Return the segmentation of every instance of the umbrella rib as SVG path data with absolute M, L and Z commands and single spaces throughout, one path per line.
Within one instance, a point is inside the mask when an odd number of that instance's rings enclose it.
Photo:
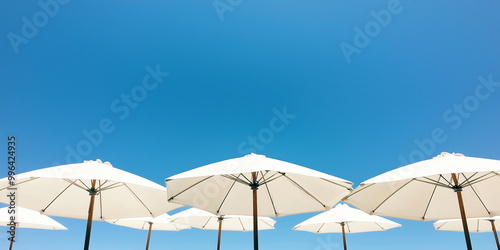
M 39 177 L 30 177 L 29 179 L 22 181 L 14 183 L 16 184 L 16 186 L 21 184 L 35 180 L 41 178 Z M 7 187 L 0 189 L 0 191 L 2 191 L 6 189 L 11 187 L 9 184 Z
M 202 227 L 204 229 L 207 225 L 211 219 L 210 216 Z
M 267 225 L 272 228 L 271 224 L 266 221 L 267 220 L 261 219 L 263 220 L 259 220 L 259 224 L 263 223 Z
M 237 218 L 244 232 L 246 230 L 244 224 L 242 222 L 241 218 Z
M 432 192 L 427 204 L 426 208 L 423 214 L 422 219 L 424 219 L 428 210 L 433 197 L 438 186 L 441 186 L 436 184 L 435 185 Z M 437 183 L 440 184 L 439 179 L 438 179 Z M 439 178 L 443 177 L 441 176 L 441 174 Z M 448 186 L 447 188 L 449 188 Z
M 221 176 L 237 182 L 245 185 L 248 185 L 250 182 L 245 176 L 241 174 L 240 174 L 237 176 L 233 175 L 221 175 Z M 243 176 L 246 180 L 248 180 L 248 182 L 246 182 L 242 179 L 238 178 L 240 177 L 238 176 Z
M 128 185 L 124 183 L 124 185 L 137 199 L 144 207 L 149 213 L 151 216 L 152 217 L 153 217 L 152 213 L 149 209 L 137 195 Z
M 244 175 L 240 173 L 238 176 L 231 175 L 235 177 L 234 178 L 238 179 L 239 180 L 244 181 L 238 177 L 240 176 L 244 176 L 242 177 L 247 180 L 247 184 L 251 183 L 253 181 L 250 180 Z
M 420 182 L 429 184 L 434 185 L 435 185 L 448 188 L 453 185 L 447 181 L 442 175 L 439 175 L 439 179 L 438 180 L 434 180 L 427 177 L 423 177 L 423 179 L 429 180 L 427 181 L 419 179 L 415 179 L 416 181 L 420 181 Z M 439 181 L 442 177 L 446 182 L 447 182 L 450 184 L 448 185 Z
M 320 233 L 322 228 L 323 228 L 326 223 L 322 223 L 316 232 L 316 233 Z
M 281 177 L 283 177 L 284 173 L 282 172 L 277 172 L 275 173 L 268 178 L 267 181 L 265 179 L 264 182 L 261 184 L 266 184 L 275 180 Z M 277 177 L 273 178 L 275 176 Z M 277 176 L 275 175 L 279 175 Z
M 472 185 L 489 179 L 500 175 L 495 172 L 489 172 L 473 180 L 470 180 L 470 177 L 469 180 L 466 182 L 469 182 L 469 185 Z M 491 174 L 492 174 L 492 175 L 486 178 L 482 178 L 488 175 Z
M 265 170 L 265 174 L 262 173 L 262 171 L 258 171 L 261 173 L 261 178 L 257 180 L 257 183 L 260 183 L 262 179 L 263 180 L 265 181 L 265 180 L 264 176 L 268 174 L 269 172 L 269 170 Z M 270 175 L 272 176 L 268 178 L 270 178 L 276 174 L 276 173 L 272 175 Z
M 448 183 L 448 187 L 451 187 L 456 186 L 447 179 L 441 174 L 440 175 L 439 174 L 440 178 L 442 178 Z
M 470 183 L 470 181 L 474 176 L 478 174 L 478 172 L 475 172 L 474 174 L 469 177 L 466 177 L 464 173 L 460 173 L 458 177 L 462 176 L 464 177 L 464 181 L 459 184 L 461 186 L 462 186 L 466 183 Z M 478 179 L 482 177 L 482 176 L 478 178 Z M 476 178 L 475 180 L 477 180 Z
M 209 176 L 191 185 L 185 189 L 181 191 L 175 195 L 171 197 L 168 198 L 168 201 L 170 201 L 174 199 L 174 198 L 178 196 L 195 186 L 215 176 Z
M 99 201 L 100 205 L 99 203 L 100 207 L 99 205 L 100 209 L 100 218 L 102 219 L 103 217 L 102 210 L 103 212 L 102 207 L 102 192 L 99 192 Z M 99 180 L 99 185 L 100 183 L 99 187 L 100 187 L 106 183 L 108 181 L 105 181 L 101 186 L 101 180 Z
M 306 190 L 300 185 L 292 179 L 283 173 L 282 174 L 283 176 L 295 185 L 296 185 L 297 188 L 302 191 L 315 200 L 319 203 L 325 208 L 326 208 L 326 205 L 324 204 L 318 199 L 313 195 Z
M 73 181 L 69 179 L 62 179 L 65 181 L 77 187 L 82 189 L 83 190 L 88 191 L 89 188 L 79 179 Z M 79 181 L 84 185 L 82 186 L 80 185 L 75 182 Z
M 274 201 L 271 195 L 270 190 L 268 186 L 268 180 L 267 182 L 264 178 L 264 184 L 266 188 L 266 190 L 267 192 L 272 205 L 275 215 L 278 215 L 275 205 Z M 282 176 L 284 175 L 283 173 Z
M 328 182 L 334 185 L 346 188 L 348 190 L 352 190 L 352 188 L 348 187 L 346 187 L 337 182 L 330 180 L 322 178 L 320 179 L 327 182 Z M 370 185 L 372 185 L 371 183 Z
M 474 187 L 473 187 L 471 183 L 469 183 L 470 188 L 472 189 L 474 193 L 481 203 L 485 209 L 488 213 L 488 214 L 492 214 L 491 213 L 484 203 L 480 196 L 479 195 L 476 191 Z
M 234 180 L 224 197 L 220 204 L 220 205 L 217 210 L 217 214 L 219 213 L 221 208 L 224 204 L 224 203 L 232 189 L 235 184 L 239 179 L 232 179 Z M 246 182 L 245 185 L 247 185 Z
M 342 199 L 342 201 L 346 200 L 350 197 L 354 195 L 375 184 L 376 183 L 371 183 L 369 184 L 364 184 L 364 185 L 365 186 L 361 186 L 362 184 L 360 186 L 360 187 L 353 190 L 352 192 Z M 328 180 L 324 180 L 329 182 L 331 181 Z M 332 182 L 335 184 L 337 183 Z
M 428 184 L 441 187 L 449 188 L 450 186 L 444 184 L 438 181 L 433 181 L 435 180 L 429 179 L 432 181 L 428 181 L 417 179 L 414 180 L 417 181 Z M 440 176 L 439 178 L 441 178 Z
M 375 208 L 371 213 L 373 213 L 388 200 L 396 193 L 402 189 L 414 180 L 416 179 L 411 179 L 392 193 L 385 199 L 376 207 Z
M 386 229 L 377 222 L 375 222 L 375 226 L 376 224 L 382 231 L 386 231 Z
M 343 222 L 346 224 L 348 233 L 351 233 L 350 226 L 349 227 L 349 222 Z
M 72 183 L 71 183 L 56 196 L 43 210 L 42 208 L 42 212 L 46 212 L 45 211 L 49 206 L 51 206 L 52 203 L 61 195 L 70 187 L 74 184 L 74 182 L 78 181 L 76 180 Z
M 102 187 L 109 181 L 107 180 L 105 180 L 102 184 L 100 179 L 99 182 L 99 186 L 96 188 L 99 190 L 103 190 L 106 188 Z M 112 186 L 114 184 L 109 185 L 111 186 L 105 187 L 107 188 Z
M 111 185 L 98 189 L 101 191 L 102 191 L 108 190 L 120 187 L 124 185 L 124 183 L 122 182 L 117 182 L 110 184 Z M 100 187 L 104 185 L 107 181 L 101 185 L 100 186 Z
M 81 188 L 85 190 L 89 190 L 90 188 L 80 179 L 76 180 L 79 181 L 84 187 L 81 186 L 75 183 L 74 185 Z M 68 179 L 64 179 L 68 182 L 72 181 L 69 179 Z

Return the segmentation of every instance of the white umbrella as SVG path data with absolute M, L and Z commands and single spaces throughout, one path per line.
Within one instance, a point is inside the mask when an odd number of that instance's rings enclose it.
M 35 211 L 21 207 L 15 206 L 17 207 L 5 207 L 0 209 L 0 225 L 10 227 L 10 231 L 12 231 L 14 235 L 17 228 L 32 228 L 37 229 L 60 230 L 66 230 L 68 229 L 56 221 L 49 217 L 41 214 Z M 8 249 L 12 249 L 14 239 L 11 239 L 10 248 Z M 15 219 L 13 226 L 11 218 L 13 215 Z M 14 238 L 15 236 L 11 237 Z
M 84 249 L 88 249 L 89 245 L 92 220 L 103 220 L 117 218 L 124 218 L 144 216 L 157 216 L 180 206 L 175 204 L 167 203 L 165 196 L 166 192 L 164 187 L 146 179 L 113 167 L 109 162 L 103 163 L 99 160 L 96 161 L 85 161 L 84 163 L 72 164 L 46 168 L 15 175 L 16 180 L 15 186 L 11 187 L 8 178 L 0 179 L 0 202 L 8 203 L 10 201 L 6 194 L 12 191 L 8 188 L 17 188 L 18 197 L 18 205 L 43 213 L 41 214 L 73 218 L 87 219 L 87 228 Z
M 483 232 L 493 232 L 497 247 L 500 250 L 500 245 L 497 233 L 496 226 L 500 226 L 500 215 L 495 217 L 491 217 L 473 218 L 467 219 L 468 228 L 470 232 L 480 233 Z M 436 221 L 433 225 L 436 230 L 455 231 L 463 231 L 463 227 L 461 219 L 452 219 L 450 220 L 442 220 Z
M 376 231 L 383 231 L 397 227 L 401 227 L 401 225 L 397 223 L 381 217 L 373 215 L 370 215 L 360 210 L 350 207 L 346 204 L 339 204 L 330 210 L 319 214 L 295 226 L 292 230 L 298 230 L 319 233 L 342 233 L 344 248 L 346 250 L 347 248 L 345 233 L 354 233 Z
M 11 223 L 10 217 L 14 214 L 13 213 L 9 214 L 8 210 L 15 210 L 15 216 L 16 228 L 31 228 L 36 229 L 59 230 L 66 230 L 68 229 L 53 219 L 45 215 L 43 215 L 38 212 L 28 209 L 21 207 L 17 206 L 14 208 L 5 207 L 0 209 L 0 222 L 2 226 L 10 226 L 9 223 Z
M 466 221 L 466 212 L 468 217 L 486 217 L 500 215 L 500 203 L 498 199 L 500 192 L 500 161 L 480 158 L 466 157 L 460 154 L 443 153 L 432 159 L 411 164 L 385 173 L 365 181 L 343 200 L 371 214 L 423 221 L 445 219 L 462 218 L 464 232 L 468 249 L 472 249 Z
M 276 217 L 302 213 L 328 210 L 342 198 L 351 191 L 351 182 L 314 170 L 290 163 L 265 157 L 262 155 L 250 154 L 243 157 L 226 160 L 201 167 L 170 177 L 166 179 L 167 192 L 169 201 L 199 208 L 218 215 L 234 214 L 241 215 L 253 215 L 254 237 L 254 249 L 258 250 L 258 216 Z
M 253 231 L 253 216 L 225 215 L 215 215 L 209 212 L 195 208 L 191 208 L 173 215 L 172 216 L 172 221 L 189 225 L 197 228 L 209 230 L 218 230 L 218 236 L 217 249 L 220 249 L 221 235 L 221 230 L 232 231 Z M 274 229 L 275 220 L 267 217 L 258 217 L 258 229 L 261 230 Z
M 167 214 L 163 214 L 154 218 L 150 217 L 144 217 L 132 218 L 120 219 L 108 220 L 107 222 L 118 225 L 132 228 L 144 230 L 148 230 L 148 234 L 147 238 L 146 249 L 147 250 L 149 249 L 149 245 L 151 233 L 152 230 L 174 231 L 178 231 L 191 228 L 190 226 L 182 224 L 172 222 L 171 217 Z

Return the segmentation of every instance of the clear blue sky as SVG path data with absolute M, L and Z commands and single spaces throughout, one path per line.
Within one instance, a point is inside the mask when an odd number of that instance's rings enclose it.
M 163 185 L 166 177 L 206 164 L 239 156 L 250 151 L 301 165 L 352 181 L 356 186 L 364 180 L 412 161 L 430 158 L 444 151 L 462 153 L 469 156 L 500 159 L 500 36 L 498 32 L 500 2 L 393 0 L 332 1 L 236 0 L 166 1 L 70 1 L 43 0 L 39 1 L 1 1 L 0 6 L 0 101 L 0 144 L 5 145 L 2 153 L 5 166 L 7 137 L 15 134 L 18 145 L 18 173 L 84 159 L 101 159 L 110 162 L 116 167 L 144 177 Z M 411 249 L 465 248 L 462 233 L 434 231 L 431 222 L 395 220 L 404 227 L 384 232 L 354 234 L 346 236 L 350 249 L 392 250 Z M 260 235 L 260 249 L 341 249 L 340 234 L 323 235 L 292 231 L 293 226 L 317 213 L 277 218 L 276 230 L 263 231 Z M 56 217 L 69 231 L 19 230 L 16 249 L 82 249 L 86 221 Z M 91 249 L 143 249 L 147 232 L 95 221 L 91 241 Z M 151 249 L 215 249 L 216 232 L 194 229 L 180 232 L 153 231 Z M 224 232 L 222 245 L 223 249 L 252 249 L 252 233 Z M 472 234 L 474 249 L 495 249 L 492 234 Z M 5 249 L 7 234 L 3 227 L 0 237 L 0 248 Z M 0 170 L 0 178 L 7 175 L 7 168 Z

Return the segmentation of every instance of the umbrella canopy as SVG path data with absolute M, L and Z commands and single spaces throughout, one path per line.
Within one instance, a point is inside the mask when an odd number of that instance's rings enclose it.
M 500 215 L 500 205 L 498 201 L 500 180 L 500 161 L 480 158 L 466 157 L 461 154 L 443 153 L 432 159 L 411 164 L 385 173 L 365 181 L 343 200 L 371 214 L 416 220 L 432 220 L 462 218 L 465 225 L 466 212 L 468 217 L 480 217 Z M 472 249 L 466 226 L 464 225 L 468 249 Z
M 28 209 L 16 206 L 14 207 L 5 207 L 0 209 L 0 225 L 10 227 L 10 231 L 11 237 L 9 238 L 10 242 L 11 240 L 9 249 L 13 249 L 13 244 L 15 241 L 15 232 L 17 228 L 32 228 L 37 229 L 60 230 L 67 230 L 67 228 L 62 225 L 48 216 L 42 215 L 38 212 Z M 14 225 L 12 225 L 12 217 L 14 214 Z
M 223 215 L 215 215 L 209 212 L 195 208 L 191 208 L 173 215 L 172 217 L 172 221 L 192 226 L 197 228 L 209 230 L 218 230 L 218 236 L 217 249 L 220 249 L 221 230 L 232 231 L 253 231 L 253 216 Z M 258 230 L 274 229 L 275 220 L 267 217 L 258 217 Z
M 185 224 L 176 223 L 172 221 L 172 217 L 167 214 L 163 214 L 154 218 L 150 217 L 141 217 L 133 218 L 117 219 L 107 220 L 109 223 L 122 226 L 138 229 L 145 230 L 149 230 L 151 224 L 154 230 L 171 231 L 178 231 L 186 229 L 190 229 L 191 227 Z
M 345 233 L 355 233 L 377 231 L 383 231 L 397 227 L 401 227 L 402 225 L 379 216 L 370 215 L 358 209 L 350 207 L 346 204 L 339 204 L 330 210 L 319 214 L 295 226 L 292 230 L 299 230 L 317 233 L 342 233 L 342 227 L 345 227 Z M 344 223 L 344 226 L 340 225 Z
M 500 243 L 498 237 L 496 228 L 500 225 L 500 215 L 495 217 L 491 217 L 473 218 L 467 219 L 468 228 L 470 232 L 480 233 L 483 232 L 493 232 L 497 247 L 500 250 Z M 450 220 L 442 220 L 436 221 L 433 225 L 436 230 L 455 231 L 463 231 L 462 220 L 460 219 L 452 219 Z
M 225 215 L 215 215 L 209 212 L 200 209 L 194 208 L 188 209 L 173 215 L 171 218 L 172 222 L 176 222 L 192 226 L 197 228 L 209 230 L 218 230 L 219 228 L 220 221 L 223 221 L 223 226 L 222 230 L 231 231 L 253 231 L 253 216 Z M 274 229 L 274 225 L 276 221 L 268 217 L 258 217 L 259 221 L 259 230 Z
M 151 233 L 152 230 L 174 231 L 178 231 L 191 228 L 190 226 L 182 224 L 172 222 L 171 217 L 167 214 L 163 214 L 154 218 L 150 217 L 142 217 L 134 218 L 118 219 L 108 220 L 107 222 L 118 225 L 138 229 L 144 230 L 148 230 L 148 234 L 147 238 L 146 249 L 147 250 L 149 249 L 149 245 Z
M 264 216 L 275 217 L 317 211 L 324 211 L 329 209 L 351 191 L 352 182 L 294 164 L 269 158 L 262 155 L 250 154 L 243 157 L 226 160 L 201 167 L 170 177 L 166 179 L 168 201 L 199 208 L 218 215 L 234 214 L 254 216 L 254 249 L 258 249 L 258 227 L 257 216 Z
M 68 229 L 53 219 L 45 215 L 43 215 L 38 212 L 32 210 L 17 206 L 15 207 L 16 213 L 16 228 L 31 228 L 36 229 L 59 230 L 66 230 Z M 5 226 L 9 226 L 11 214 L 8 213 L 10 207 L 5 207 L 0 209 L 0 225 Z
M 495 225 L 495 227 L 500 227 L 500 216 L 495 217 L 491 217 L 471 218 L 467 219 L 468 224 L 470 232 L 480 233 L 485 232 L 492 232 L 492 221 Z M 461 224 L 461 219 L 453 219 L 449 220 L 440 220 L 433 223 L 435 230 L 452 231 L 463 231 L 462 222 Z
M 360 210 L 350 207 L 346 204 L 339 204 L 330 210 L 317 215 L 295 226 L 292 230 L 298 230 L 316 233 L 343 233 L 344 249 L 347 249 L 345 238 L 345 233 L 354 233 L 376 231 L 382 231 L 401 226 L 400 224 L 378 216 L 368 214 Z
M 259 216 L 277 217 L 302 213 L 328 210 L 351 190 L 352 183 L 348 181 L 314 170 L 290 163 L 255 154 L 250 154 L 243 157 L 231 159 L 207 165 L 170 177 L 166 179 L 167 193 L 169 201 L 199 208 L 212 213 L 224 215 L 228 214 L 253 215 L 252 199 L 244 199 L 245 195 L 251 196 L 252 184 L 258 191 Z M 252 173 L 256 173 L 256 182 L 253 181 Z
M 17 201 L 18 205 L 49 215 L 82 219 L 87 219 L 87 230 L 84 250 L 88 248 L 92 220 L 103 220 L 117 218 L 125 218 L 145 216 L 156 216 L 181 206 L 166 202 L 165 197 L 166 193 L 165 188 L 160 185 L 141 177 L 113 167 L 110 163 L 97 160 L 46 168 L 19 174 L 15 176 L 16 180 L 15 187 L 20 196 Z M 0 182 L 0 202 L 9 203 L 7 193 L 12 191 L 6 189 L 11 188 L 8 178 L 2 178 Z

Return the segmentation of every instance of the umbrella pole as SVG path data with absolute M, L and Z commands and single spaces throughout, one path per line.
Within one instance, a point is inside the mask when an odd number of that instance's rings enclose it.
M 347 250 L 346 238 L 345 234 L 345 230 L 344 225 L 345 227 L 345 222 L 341 222 L 342 232 L 343 242 L 344 250 Z
M 258 250 L 258 222 L 257 197 L 257 191 L 258 187 L 257 180 L 257 172 L 252 172 L 252 178 L 253 184 L 252 182 L 251 187 L 253 194 L 253 225 L 254 245 L 254 250 Z
M 461 192 L 462 191 L 460 187 L 457 186 L 459 186 L 458 179 L 455 173 L 451 173 L 456 188 L 458 189 L 454 189 L 455 193 L 456 192 L 460 210 L 465 239 L 466 239 L 467 248 L 468 250 L 472 250 L 472 246 L 468 227 L 466 215 Z
M 149 248 L 150 239 L 152 228 L 153 223 L 152 222 L 148 222 L 149 224 L 148 236 L 147 237 L 146 250 L 150 249 Z
M 10 245 L 9 250 L 12 250 L 13 249 L 13 245 L 15 236 L 15 232 L 17 228 L 16 225 L 18 224 L 14 223 L 14 235 L 11 240 L 10 243 Z
M 220 250 L 221 235 L 222 227 L 222 220 L 223 220 L 220 216 L 218 219 L 219 224 L 218 231 L 218 237 L 217 246 L 217 250 Z
M 91 180 L 92 186 L 90 191 L 89 189 L 89 193 L 91 197 L 90 202 L 88 216 L 86 233 L 85 240 L 84 250 L 88 250 L 89 248 L 90 237 L 92 224 L 93 218 L 93 214 L 95 197 L 96 191 L 95 193 L 95 188 L 96 180 Z
M 496 229 L 495 222 L 494 224 L 495 220 L 489 220 L 491 223 L 492 229 L 496 242 L 498 250 L 500 250 L 500 245 Z

